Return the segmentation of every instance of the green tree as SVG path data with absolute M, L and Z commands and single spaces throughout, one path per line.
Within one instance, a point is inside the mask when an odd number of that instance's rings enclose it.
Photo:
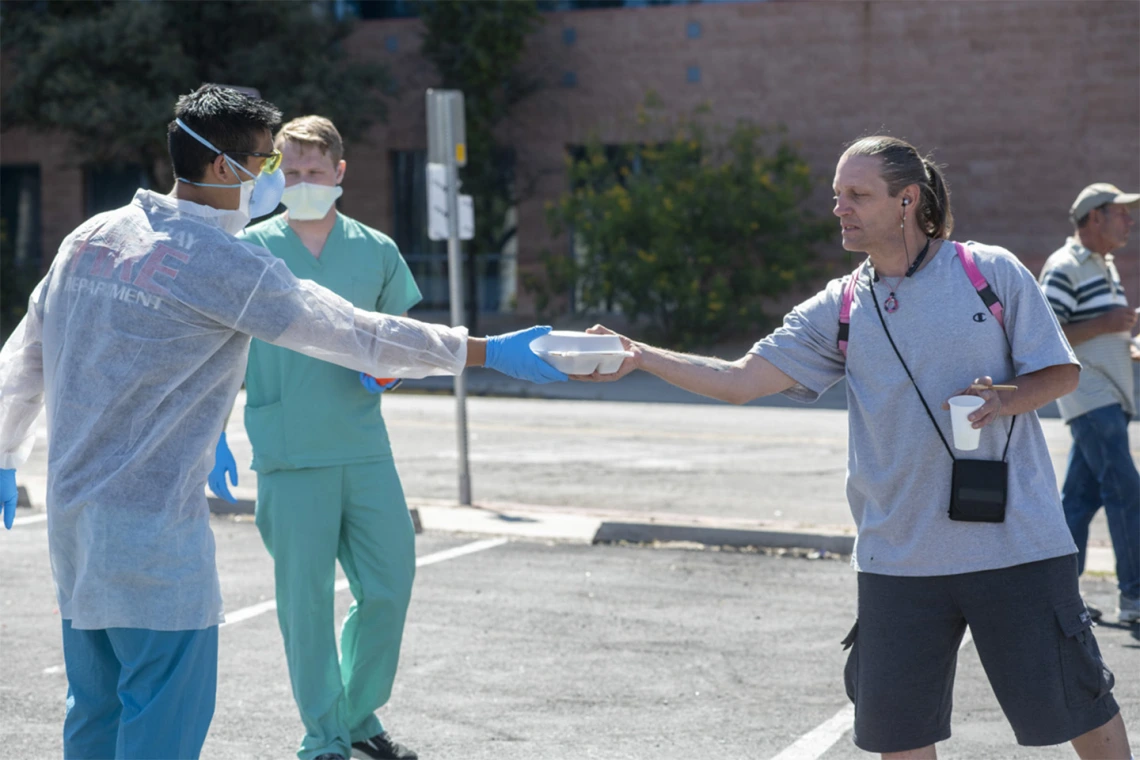
M 525 189 L 516 176 L 513 151 L 496 136 L 496 131 L 517 104 L 536 90 L 539 82 L 518 68 L 528 37 L 541 23 L 535 0 L 440 0 L 422 5 L 420 15 L 426 28 L 420 52 L 433 63 L 439 74 L 442 88 L 462 90 L 464 96 L 468 163 L 461 171 L 462 191 L 473 196 L 477 235 L 468 245 L 465 265 L 467 325 L 474 330 L 479 310 L 476 300 L 477 258 L 484 254 L 499 254 L 516 233 L 515 225 L 508 223 L 507 212 L 518 203 Z
M 73 138 L 77 162 L 114 165 L 141 164 L 155 189 L 169 189 L 173 177 L 157 168 L 167 162 L 166 130 L 176 98 L 207 82 L 253 87 L 290 117 L 314 112 L 332 118 L 348 141 L 361 138 L 369 125 L 385 115 L 384 93 L 390 81 L 382 65 L 349 59 L 343 46 L 352 24 L 334 19 L 329 3 L 201 0 L 194 2 L 137 2 L 133 0 L 56 2 L 4 2 L 0 10 L 4 24 L 4 129 L 19 126 L 62 131 Z
M 637 118 L 647 134 L 641 145 L 607 147 L 595 140 L 570 162 L 570 191 L 547 211 L 554 234 L 572 233 L 576 254 L 566 256 L 545 255 L 547 280 L 526 283 L 537 294 L 541 310 L 549 308 L 561 294 L 575 291 L 580 310 L 619 308 L 631 321 L 643 320 L 669 345 L 686 348 L 768 325 L 764 301 L 787 293 L 818 275 L 813 249 L 833 235 L 834 222 L 820 219 L 801 207 L 814 188 L 809 168 L 783 134 L 740 121 L 732 130 L 705 128 L 702 110 L 673 124 L 652 118 L 643 106 Z

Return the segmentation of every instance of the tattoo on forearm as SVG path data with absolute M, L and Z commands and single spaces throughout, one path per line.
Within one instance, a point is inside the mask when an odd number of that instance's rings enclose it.
M 733 367 L 732 363 L 713 357 L 704 357 L 674 352 L 669 352 L 671 356 L 690 365 L 707 368 L 720 372 L 725 372 L 730 371 Z

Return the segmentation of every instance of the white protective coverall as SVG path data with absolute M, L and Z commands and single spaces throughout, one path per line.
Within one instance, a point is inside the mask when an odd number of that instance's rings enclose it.
M 219 624 L 224 617 L 204 483 L 213 463 L 214 447 L 244 376 L 250 336 L 379 377 L 418 377 L 461 373 L 467 354 L 467 329 L 431 325 L 358 309 L 330 291 L 293 276 L 283 261 L 261 248 L 237 240 L 218 227 L 222 211 L 140 189 L 130 205 L 94 217 L 69 235 L 30 300 L 29 311 L 0 353 L 0 468 L 19 468 L 33 449 L 35 419 L 45 405 L 49 435 L 47 508 L 50 556 L 61 616 L 76 629 L 141 628 L 165 631 L 199 629 Z

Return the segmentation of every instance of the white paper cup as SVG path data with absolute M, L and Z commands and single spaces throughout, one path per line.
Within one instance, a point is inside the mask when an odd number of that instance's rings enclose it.
M 974 429 L 968 416 L 984 404 L 985 400 L 981 397 L 969 395 L 950 397 L 948 402 L 950 407 L 954 444 L 955 448 L 964 451 L 976 450 L 979 446 L 981 429 Z

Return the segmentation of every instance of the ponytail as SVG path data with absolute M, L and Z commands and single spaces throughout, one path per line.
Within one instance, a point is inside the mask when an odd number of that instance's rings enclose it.
M 921 185 L 922 199 L 917 212 L 917 219 L 924 233 L 933 239 L 948 239 L 953 229 L 954 222 L 950 204 L 949 191 L 939 166 L 925 156 L 921 159 L 928 182 Z

